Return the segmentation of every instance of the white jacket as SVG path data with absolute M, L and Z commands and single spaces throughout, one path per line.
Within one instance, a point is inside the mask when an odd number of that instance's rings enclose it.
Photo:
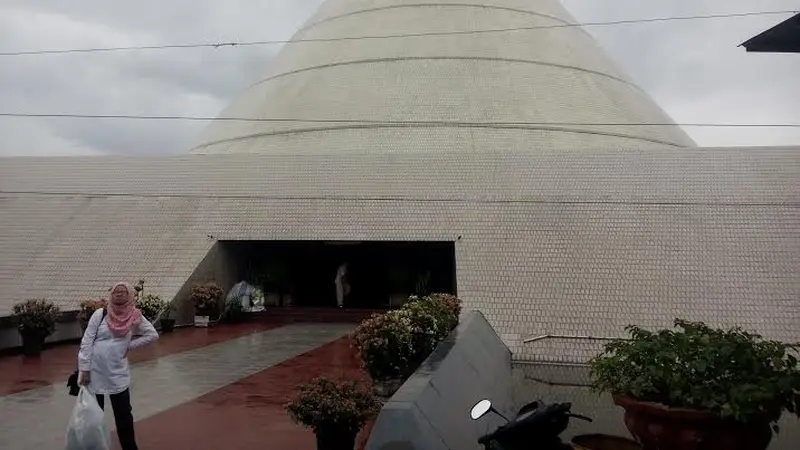
M 92 315 L 82 339 L 78 356 L 78 367 L 80 371 L 91 371 L 89 390 L 96 394 L 117 394 L 129 388 L 130 384 L 130 372 L 127 357 L 127 352 L 156 341 L 159 337 L 157 332 L 153 326 L 146 318 L 142 317 L 138 327 L 133 327 L 125 337 L 117 337 L 112 334 L 103 316 L 103 309 L 98 309 Z

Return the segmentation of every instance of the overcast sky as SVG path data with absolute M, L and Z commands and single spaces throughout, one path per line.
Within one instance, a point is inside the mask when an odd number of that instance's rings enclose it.
M 800 54 L 748 54 L 736 45 L 790 16 L 786 15 L 642 24 L 588 28 L 614 58 L 678 123 L 800 123 Z M 216 116 L 235 94 L 259 77 L 279 46 L 0 57 L 0 112 Z M 3 0 L 0 4 L 0 52 L 26 50 L 286 39 L 309 17 L 323 0 L 141 0 L 134 2 L 99 0 L 63 1 L 41 0 Z M 204 123 L 182 122 L 0 118 L 0 155 L 173 154 L 185 152 L 194 144 Z M 789 9 L 800 9 L 800 0 L 562 0 L 580 22 Z M 686 129 L 699 145 L 800 145 L 800 129 Z

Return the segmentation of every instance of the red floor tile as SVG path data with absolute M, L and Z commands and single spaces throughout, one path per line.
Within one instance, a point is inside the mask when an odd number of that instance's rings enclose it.
M 351 347 L 349 337 L 338 340 L 191 401 L 138 422 L 135 427 L 140 448 L 154 449 L 236 450 L 267 449 L 314 450 L 317 446 L 311 431 L 293 423 L 282 408 L 294 395 L 296 386 L 320 375 L 361 379 L 367 382 L 368 378 L 359 367 L 359 360 Z M 358 448 L 362 447 L 370 426 L 360 436 Z M 112 440 L 117 444 L 115 434 Z
M 7 395 L 53 384 L 66 383 L 67 378 L 76 369 L 78 344 L 66 344 L 47 349 L 38 358 L 27 358 L 20 355 L 0 357 L 0 396 Z M 253 322 L 253 323 L 217 325 L 209 328 L 182 328 L 161 336 L 156 344 L 129 353 L 129 362 L 134 363 L 143 362 L 176 353 L 210 345 L 280 326 L 276 324 Z

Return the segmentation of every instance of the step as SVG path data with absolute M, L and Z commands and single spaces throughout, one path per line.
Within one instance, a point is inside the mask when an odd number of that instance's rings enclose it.
M 266 311 L 250 313 L 248 315 L 250 320 L 283 323 L 358 323 L 369 317 L 373 314 L 386 312 L 388 309 L 337 308 L 300 307 L 267 307 Z

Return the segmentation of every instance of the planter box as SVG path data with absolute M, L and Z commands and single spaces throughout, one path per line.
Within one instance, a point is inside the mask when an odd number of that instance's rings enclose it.
M 194 316 L 194 326 L 197 327 L 208 327 L 209 323 L 209 316 Z

